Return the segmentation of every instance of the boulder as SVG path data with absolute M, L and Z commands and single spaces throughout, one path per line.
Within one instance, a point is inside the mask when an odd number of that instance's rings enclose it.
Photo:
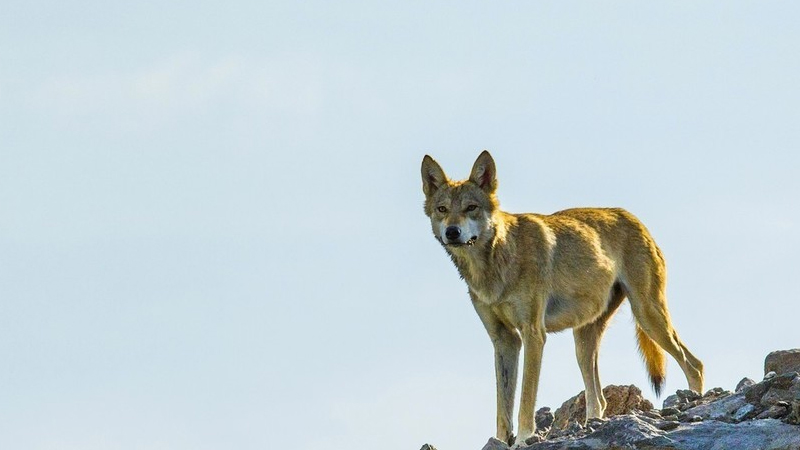
M 737 413 L 743 407 L 748 404 L 743 393 L 731 395 L 709 403 L 703 404 L 688 409 L 683 413 L 692 416 L 698 416 L 705 420 L 718 420 L 728 422 L 734 422 Z
M 488 442 L 484 446 L 481 450 L 508 450 L 509 446 L 505 443 L 495 438 L 490 438 Z
M 764 366 L 764 371 L 765 375 L 770 372 L 774 372 L 778 375 L 780 375 L 791 372 L 796 372 L 800 373 L 800 349 L 792 349 L 790 350 L 783 350 L 770 352 L 765 359 Z
M 626 386 L 608 385 L 603 390 L 603 394 L 607 401 L 607 405 L 604 417 L 610 417 L 629 413 L 635 410 L 644 411 L 650 411 L 653 407 L 651 402 L 643 397 L 640 389 L 633 385 Z M 568 400 L 557 409 L 554 415 L 554 421 L 552 427 L 556 429 L 564 429 L 572 422 L 584 423 L 586 412 L 585 394 L 582 392 Z

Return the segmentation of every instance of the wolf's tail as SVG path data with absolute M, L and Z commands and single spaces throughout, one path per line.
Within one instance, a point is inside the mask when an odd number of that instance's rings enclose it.
M 654 342 L 637 323 L 636 328 L 636 332 L 639 350 L 647 369 L 652 387 L 656 395 L 660 396 L 665 381 L 666 373 L 666 358 L 663 349 Z

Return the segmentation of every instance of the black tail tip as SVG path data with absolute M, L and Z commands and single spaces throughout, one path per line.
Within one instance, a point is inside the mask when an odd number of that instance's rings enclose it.
M 661 376 L 652 376 L 650 380 L 652 388 L 657 397 L 661 397 L 662 390 L 665 382 L 665 378 Z

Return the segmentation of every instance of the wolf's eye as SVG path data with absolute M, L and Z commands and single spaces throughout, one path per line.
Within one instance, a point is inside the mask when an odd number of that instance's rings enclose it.
M 438 211 L 442 213 L 446 213 L 447 212 L 447 208 L 443 206 L 439 206 L 437 209 Z
M 474 211 L 479 207 L 476 205 L 469 205 L 466 209 L 467 212 L 471 212 Z

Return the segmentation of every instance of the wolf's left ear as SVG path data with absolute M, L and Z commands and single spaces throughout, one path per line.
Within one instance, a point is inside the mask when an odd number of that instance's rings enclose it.
M 447 182 L 447 178 L 442 168 L 433 158 L 428 155 L 425 155 L 421 167 L 421 172 L 423 184 L 423 190 L 426 196 L 430 196 L 438 189 Z
M 494 160 L 488 151 L 484 150 L 477 158 L 473 166 L 469 179 L 486 192 L 490 194 L 494 192 L 497 188 L 496 170 Z

